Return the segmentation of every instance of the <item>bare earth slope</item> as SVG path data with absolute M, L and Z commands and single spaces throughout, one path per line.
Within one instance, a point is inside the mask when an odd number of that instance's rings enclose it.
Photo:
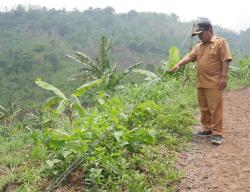
M 213 146 L 208 138 L 199 138 L 195 137 L 193 140 L 192 148 L 191 152 L 186 152 L 182 154 L 180 164 L 181 168 L 185 170 L 186 177 L 180 183 L 177 190 L 179 192 L 250 192 L 250 87 L 244 89 L 227 93 L 225 94 L 224 113 L 224 140 L 222 146 Z

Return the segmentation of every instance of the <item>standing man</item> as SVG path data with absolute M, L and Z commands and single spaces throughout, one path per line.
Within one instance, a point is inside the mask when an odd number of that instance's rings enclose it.
M 229 64 L 231 62 L 232 58 L 229 47 L 227 41 L 223 38 L 218 37 L 214 36 L 212 26 L 210 22 L 205 21 L 197 23 L 197 29 L 193 32 L 192 36 L 198 35 L 198 37 L 202 42 L 197 43 L 191 52 L 175 65 L 171 70 L 172 72 L 176 72 L 180 66 L 196 61 L 197 77 L 197 82 L 198 102 L 201 114 L 201 118 L 202 130 L 197 133 L 198 136 L 212 136 L 210 141 L 214 144 L 221 144 L 222 140 L 223 116 L 223 91 L 227 85 L 227 76 Z

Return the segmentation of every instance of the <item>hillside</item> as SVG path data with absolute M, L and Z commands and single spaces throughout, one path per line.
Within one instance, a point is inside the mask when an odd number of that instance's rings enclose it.
M 65 54 L 73 54 L 72 51 L 82 51 L 88 55 L 95 59 L 97 53 L 99 40 L 103 34 L 109 36 L 114 33 L 114 43 L 112 53 L 113 61 L 117 62 L 124 67 L 136 62 L 141 61 L 146 64 L 158 65 L 162 59 L 167 58 L 169 48 L 174 45 L 178 46 L 181 50 L 183 55 L 187 52 L 190 40 L 188 34 L 192 27 L 192 23 L 184 22 L 180 22 L 178 16 L 174 14 L 169 15 L 154 13 L 139 13 L 133 10 L 125 14 L 117 14 L 111 6 L 104 9 L 94 9 L 90 8 L 83 12 L 76 10 L 69 12 L 63 10 L 59 10 L 36 7 L 32 7 L 26 8 L 19 5 L 16 10 L 0 13 L 0 69 L 1 103 L 5 102 L 9 95 L 13 95 L 13 99 L 19 101 L 28 100 L 33 101 L 41 97 L 41 92 L 35 88 L 34 81 L 35 77 L 40 77 L 62 88 L 68 87 L 61 80 L 69 78 L 73 74 L 77 72 L 79 66 L 66 57 Z M 249 29 L 238 34 L 215 25 L 215 33 L 226 38 L 229 42 L 234 54 L 240 56 L 250 52 L 250 42 L 246 40 L 250 35 L 250 29 Z

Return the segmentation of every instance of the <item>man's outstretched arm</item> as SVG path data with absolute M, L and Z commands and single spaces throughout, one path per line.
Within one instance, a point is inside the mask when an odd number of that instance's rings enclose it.
M 179 70 L 180 66 L 183 65 L 187 64 L 193 61 L 193 59 L 188 55 L 184 57 L 171 69 L 171 72 L 175 72 Z

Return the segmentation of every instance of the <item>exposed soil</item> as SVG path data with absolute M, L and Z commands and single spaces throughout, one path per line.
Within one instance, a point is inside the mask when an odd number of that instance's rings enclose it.
M 194 137 L 191 151 L 184 152 L 181 156 L 180 167 L 184 170 L 186 175 L 179 185 L 177 191 L 180 192 L 250 192 L 250 87 L 240 90 L 226 93 L 224 99 L 224 131 L 223 135 L 224 139 L 222 144 L 219 146 L 212 145 L 209 138 L 202 138 Z
M 1 167 L 0 168 L 0 177 L 3 176 L 7 175 L 6 174 L 6 170 Z
M 12 192 L 16 191 L 17 186 L 18 188 L 18 183 L 13 182 L 9 182 L 11 183 L 5 184 L 7 185 L 3 187 L 3 191 L 6 192 Z
M 57 189 L 53 190 L 53 192 L 82 192 L 84 189 L 84 182 L 83 184 L 84 172 L 81 170 L 75 170 L 68 175 L 67 179 L 67 183 L 64 183 L 64 186 Z M 50 184 L 52 183 L 48 184 L 48 182 L 47 180 L 47 185 L 52 185 Z

